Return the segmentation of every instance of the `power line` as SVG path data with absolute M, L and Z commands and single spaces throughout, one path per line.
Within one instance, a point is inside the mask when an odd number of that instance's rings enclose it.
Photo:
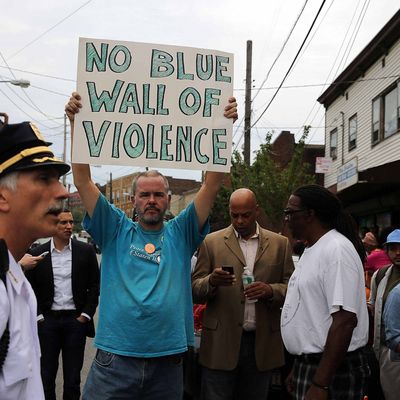
M 295 129 L 300 129 L 304 128 L 304 124 L 303 126 L 280 126 L 282 127 L 276 126 L 258 126 L 254 128 L 262 129 L 271 130 L 276 130 Z M 311 128 L 323 128 L 336 127 L 336 125 L 322 125 L 318 126 L 311 126 Z M 239 127 L 241 128 L 245 126 L 241 125 Z
M 325 83 L 327 83 L 331 76 L 336 76 L 339 70 L 340 64 L 338 65 L 334 74 L 332 74 L 333 71 L 341 53 L 343 47 L 345 43 L 347 38 L 354 19 L 357 13 L 357 10 L 361 1 L 359 0 L 355 8 L 351 19 L 347 29 L 333 63 L 326 77 Z M 322 107 L 322 104 L 317 105 L 316 101 L 313 105 L 304 122 L 304 125 L 312 125 L 319 112 Z M 308 122 L 309 118 L 311 115 L 316 106 L 316 110 L 310 122 Z M 311 140 L 314 135 L 316 131 L 314 131 L 309 140 Z M 324 89 L 322 89 L 318 97 L 322 94 Z M 300 129 L 296 134 L 296 135 L 300 133 Z
M 270 74 L 273 68 L 281 55 L 295 28 L 303 12 L 308 1 L 309 0 L 305 0 L 301 10 L 296 19 L 290 30 L 288 35 L 283 44 L 281 48 L 268 71 L 261 85 L 261 86 L 256 93 L 253 98 L 252 101 L 254 101 L 257 96 L 269 77 Z
M 259 88 L 253 88 L 250 90 L 268 90 L 285 89 L 302 88 L 315 87 L 336 85 L 347 84 L 351 84 L 360 82 L 375 81 L 387 79 L 400 77 L 400 73 L 395 75 L 391 75 L 373 78 L 363 78 L 355 80 L 338 81 L 322 83 L 310 84 L 291 85 L 283 86 L 279 86 Z M 240 89 L 232 89 L 235 91 L 245 91 L 245 89 Z
M 326 1 L 327 0 L 323 0 L 321 5 L 308 31 L 305 38 L 302 43 L 296 55 L 289 68 L 275 93 L 266 107 L 257 120 L 252 124 L 251 128 L 255 126 L 256 124 L 265 113 L 268 109 L 277 95 L 281 87 L 291 71 L 293 66 L 303 47 L 307 39 L 310 34 L 313 27 Z
M 27 116 L 28 116 L 30 120 L 35 122 L 49 129 L 55 129 L 52 127 L 50 127 L 40 122 L 36 121 L 34 117 L 33 117 L 24 110 L 16 103 L 1 89 L 0 90 L 0 91 L 11 103 L 23 113 Z
M 312 140 L 316 132 L 316 130 L 314 130 L 314 131 L 310 137 L 307 143 L 309 144 Z M 324 116 L 323 114 L 319 121 L 318 125 L 321 124 L 324 118 Z M 327 125 L 327 126 L 320 127 L 326 129 L 324 128 L 334 127 L 332 126 Z M 316 115 L 314 118 L 315 120 Z
M 240 121 L 239 124 L 235 124 L 236 126 L 235 132 L 233 133 L 232 138 L 233 140 L 236 135 L 239 129 L 242 125 L 241 124 L 244 120 L 244 116 L 243 116 Z
M 380 80 L 400 77 L 400 75 L 391 75 L 375 78 L 369 78 L 354 80 L 341 81 L 310 84 L 288 85 L 282 85 L 280 89 L 287 89 L 302 88 L 315 87 L 335 85 L 344 84 L 349 84 L 359 82 Z M 76 80 L 72 79 L 49 75 L 10 67 L 10 70 L 21 72 L 43 77 L 54 79 L 61 80 L 69 82 L 76 83 Z M 37 86 L 33 85 L 29 85 L 34 88 L 43 90 L 59 95 L 69 97 L 70 95 L 54 91 Z M 276 90 L 280 86 L 271 86 L 267 87 L 254 87 L 250 90 Z M 237 92 L 245 91 L 245 88 L 234 88 L 233 90 Z M 0 68 L 6 68 L 8 67 L 0 65 Z
M 346 65 L 346 63 L 357 36 L 362 23 L 365 17 L 366 12 L 368 8 L 370 0 L 366 0 L 361 11 L 353 32 L 352 37 L 349 42 L 343 55 L 344 58 L 345 54 L 346 56 L 342 65 Z M 343 58 L 342 59 L 341 61 L 343 61 Z
M 326 82 L 329 78 L 329 77 L 333 71 L 338 60 L 340 54 L 348 36 L 351 27 L 355 18 L 361 0 L 359 0 L 356 6 L 348 27 L 346 32 L 331 68 L 327 76 Z M 352 40 L 353 33 L 351 35 L 345 50 L 344 51 L 341 59 L 334 72 L 333 76 L 337 76 L 342 64 L 343 58 L 346 53 L 349 44 Z M 323 104 L 319 104 L 313 118 L 309 124 L 312 125 L 320 110 Z M 367 9 L 368 5 L 365 7 L 368 0 L 364 0 L 364 3 L 361 9 L 360 14 L 355 25 L 356 27 L 360 18 L 364 8 Z M 307 121 L 313 110 L 316 104 L 315 102 L 312 109 L 306 119 Z M 309 141 L 311 141 L 316 132 L 315 130 L 310 137 Z M 321 123 L 324 117 L 325 116 L 321 116 L 320 123 Z M 375 80 L 374 78 L 370 78 L 370 80 Z M 358 80 L 362 82 L 362 79 Z M 322 95 L 322 89 L 320 93 Z M 354 44 L 355 36 L 353 42 Z M 364 80 L 367 81 L 367 79 Z
M 75 79 L 71 79 L 60 77 L 55 76 L 46 74 L 29 71 L 15 68 L 16 67 L 9 67 L 0 65 L 0 68 L 5 68 L 9 70 L 21 72 L 33 75 L 49 78 L 71 82 L 76 83 L 76 81 Z
M 29 85 L 33 88 L 48 92 L 54 94 L 65 97 L 69 98 L 71 96 L 63 93 L 58 92 L 48 89 L 33 85 Z
M 333 4 L 335 0 L 331 0 L 331 2 L 321 19 L 307 43 L 303 50 L 299 56 L 298 60 L 296 62 L 295 67 L 305 53 L 312 42 L 314 38 L 326 17 Z
M 35 103 L 24 89 L 21 88 L 22 92 L 32 105 L 35 110 L 46 117 L 50 117 L 42 111 Z M 3 55 L 1 51 L 0 50 L 0 55 L 4 62 L 8 68 L 12 76 L 13 76 L 15 80 L 16 78 L 13 72 L 9 67 L 7 61 Z M 22 99 L 10 86 L 10 90 L 22 100 Z
M 40 113 L 47 118 L 45 119 L 48 120 L 52 120 L 55 118 L 51 118 L 46 114 L 42 113 L 35 104 L 31 101 L 31 103 L 28 102 L 17 93 L 11 86 L 7 84 L 8 87 L 11 92 L 20 100 L 33 110 Z M 11 101 L 10 97 L 6 96 L 4 90 L 2 93 Z M 61 124 L 58 124 L 56 125 L 61 126 Z M 29 116 L 30 115 L 26 113 L 26 115 L 28 115 Z M 24 90 L 26 89 L 22 89 L 20 90 Z M 13 104 L 17 104 L 15 103 L 13 102 Z M 6 78 L 4 77 L 3 77 L 1 78 Z M 7 78 L 5 79 L 10 79 L 8 78 Z M 29 96 L 28 99 L 30 99 Z M 34 118 L 30 117 L 31 118 L 33 119 Z M 45 125 L 44 125 L 42 126 L 47 126 Z
M 239 139 L 234 149 L 234 151 L 236 151 L 240 144 L 244 136 L 245 132 L 245 130 L 243 130 L 240 137 L 239 138 Z M 254 112 L 252 109 L 251 113 L 251 117 L 253 117 Z M 239 124 L 241 124 L 241 122 L 242 122 L 244 118 L 243 118 Z M 237 129 L 238 131 L 239 127 L 239 125 Z
M 92 1 L 93 0 L 88 0 L 88 1 L 69 14 L 54 25 L 38 36 L 32 40 L 24 46 L 19 50 L 13 54 L 8 58 L 9 60 L 14 57 L 18 54 L 20 53 L 32 44 L 39 40 L 42 37 L 73 15 Z

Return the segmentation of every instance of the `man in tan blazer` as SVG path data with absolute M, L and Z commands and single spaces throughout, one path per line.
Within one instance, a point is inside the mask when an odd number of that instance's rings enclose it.
M 194 302 L 207 304 L 204 315 L 199 360 L 203 367 L 202 380 L 202 400 L 226 400 L 235 398 L 250 400 L 266 399 L 268 394 L 271 370 L 284 365 L 284 355 L 280 329 L 280 309 L 283 304 L 289 278 L 293 270 L 291 247 L 287 238 L 262 228 L 256 222 L 259 210 L 254 193 L 248 189 L 241 188 L 231 194 L 229 206 L 231 225 L 227 228 L 208 235 L 201 246 L 196 266 L 192 276 L 192 286 Z M 255 276 L 255 282 L 243 288 L 242 277 L 245 267 Z M 229 271 L 228 265 L 233 266 L 233 275 Z

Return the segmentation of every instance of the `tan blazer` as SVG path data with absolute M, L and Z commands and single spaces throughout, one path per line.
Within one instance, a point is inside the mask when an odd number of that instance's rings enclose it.
M 192 286 L 194 303 L 207 303 L 203 318 L 203 327 L 201 340 L 199 361 L 202 365 L 212 369 L 231 370 L 237 366 L 241 340 L 245 300 L 241 278 L 245 264 L 245 260 L 236 237 L 233 226 L 207 235 L 200 248 L 197 263 L 192 276 Z M 280 366 L 284 364 L 283 344 L 280 332 L 280 309 L 283 304 L 289 278 L 293 270 L 292 252 L 287 238 L 267 230 L 260 228 L 259 245 L 255 261 L 254 270 L 255 280 L 269 283 L 273 290 L 273 298 L 269 300 L 259 300 L 256 304 L 256 343 L 255 347 L 257 368 L 261 371 L 269 370 Z M 214 268 L 221 267 L 222 263 L 233 265 L 237 283 L 232 287 L 220 287 L 214 288 L 209 285 L 209 277 Z

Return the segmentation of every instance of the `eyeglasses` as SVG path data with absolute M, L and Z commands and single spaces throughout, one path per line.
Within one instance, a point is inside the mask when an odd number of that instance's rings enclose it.
M 298 210 L 288 209 L 288 208 L 283 210 L 284 218 L 290 219 L 293 214 L 304 211 L 307 211 L 307 209 L 296 209 Z

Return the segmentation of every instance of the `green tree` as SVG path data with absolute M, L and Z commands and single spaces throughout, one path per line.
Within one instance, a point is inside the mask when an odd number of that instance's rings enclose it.
M 74 220 L 74 226 L 73 231 L 74 233 L 78 233 L 83 229 L 82 227 L 82 223 L 84 215 L 84 212 L 81 210 L 77 208 L 75 208 L 71 210 Z
M 273 156 L 271 138 L 272 140 L 272 132 L 266 135 L 265 143 L 261 144 L 260 149 L 255 152 L 255 158 L 253 163 L 250 167 L 245 164 L 240 152 L 234 152 L 232 157 L 231 180 L 232 188 L 223 188 L 217 199 L 217 205 L 214 210 L 212 217 L 212 221 L 217 221 L 219 225 L 227 226 L 229 223 L 228 202 L 230 193 L 234 190 L 241 187 L 247 187 L 255 192 L 259 204 L 263 209 L 273 230 L 282 231 L 283 216 L 282 212 L 291 193 L 298 187 L 305 184 L 314 183 L 315 179 L 312 170 L 312 166 L 303 160 L 305 143 L 310 128 L 305 126 L 303 134 L 299 141 L 294 148 L 293 154 L 287 165 L 281 166 Z

